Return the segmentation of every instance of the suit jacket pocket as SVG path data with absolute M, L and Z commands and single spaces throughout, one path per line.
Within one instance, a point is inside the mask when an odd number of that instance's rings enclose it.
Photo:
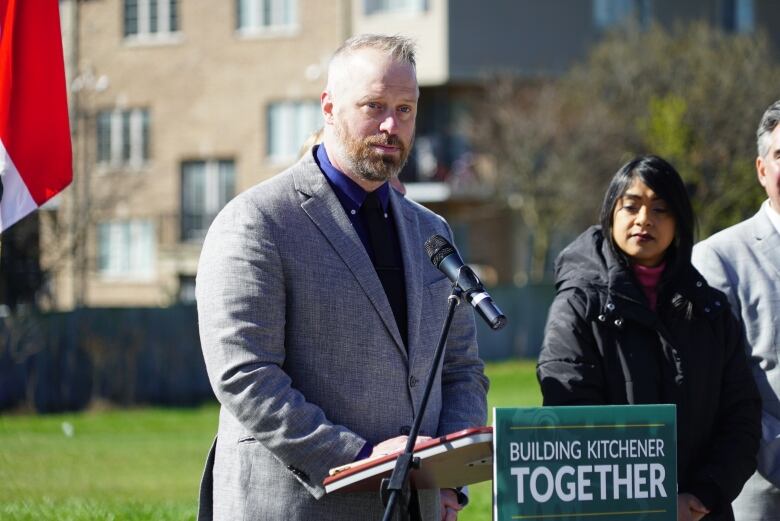
M 447 278 L 443 277 L 425 285 L 426 294 L 424 298 L 423 305 L 428 307 L 423 309 L 423 317 L 422 315 L 423 324 L 441 326 L 446 315 L 447 308 L 448 304 L 447 299 L 451 292 L 451 283 Z
M 446 301 L 446 297 L 450 294 L 452 284 L 449 279 L 445 277 L 442 277 L 437 279 L 430 282 L 425 283 L 426 290 L 430 292 L 431 296 L 435 299 L 442 298 Z

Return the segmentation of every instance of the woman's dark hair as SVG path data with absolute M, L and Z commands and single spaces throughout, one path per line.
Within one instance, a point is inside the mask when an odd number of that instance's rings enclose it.
M 667 264 L 665 278 L 675 278 L 690 262 L 694 238 L 695 221 L 692 206 L 685 186 L 680 176 L 674 167 L 662 158 L 652 155 L 637 157 L 623 165 L 613 177 L 606 192 L 600 214 L 600 222 L 604 237 L 612 251 L 624 264 L 629 265 L 629 258 L 615 243 L 613 237 L 613 229 L 614 211 L 617 203 L 637 178 L 665 201 L 675 219 L 676 227 L 674 240 L 666 252 L 665 257 Z

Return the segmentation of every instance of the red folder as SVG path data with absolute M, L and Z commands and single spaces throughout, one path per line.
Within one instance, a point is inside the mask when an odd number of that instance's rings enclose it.
M 492 426 L 467 429 L 419 443 L 415 446 L 414 455 L 421 460 L 420 468 L 410 471 L 410 480 L 412 488 L 421 489 L 453 488 L 492 479 L 493 447 L 492 448 L 493 432 Z M 327 493 L 337 492 L 379 491 L 382 478 L 389 477 L 394 467 L 396 459 L 402 451 L 398 451 L 363 463 L 359 460 L 346 468 L 340 467 L 331 471 L 332 475 L 323 481 Z

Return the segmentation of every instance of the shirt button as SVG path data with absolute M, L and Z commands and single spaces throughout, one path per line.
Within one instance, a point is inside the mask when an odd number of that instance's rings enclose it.
M 403 426 L 399 429 L 399 433 L 402 435 L 409 435 L 411 431 L 411 427 L 407 425 L 408 426 Z
M 417 380 L 415 376 L 411 376 L 409 380 L 409 383 L 410 387 L 414 387 L 416 386 L 418 381 Z
M 356 215 L 357 211 L 356 213 L 356 210 L 352 209 L 350 213 L 353 215 Z
M 696 284 L 697 287 L 702 287 L 703 284 L 702 281 L 697 281 Z

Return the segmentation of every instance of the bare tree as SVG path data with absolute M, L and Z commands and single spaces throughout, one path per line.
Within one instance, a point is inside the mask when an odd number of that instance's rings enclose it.
M 780 69 L 764 34 L 744 35 L 726 34 L 701 22 L 667 31 L 655 26 L 646 31 L 630 30 L 614 33 L 595 49 L 587 63 L 577 68 L 564 78 L 565 88 L 578 104 L 605 116 L 605 131 L 611 140 L 616 169 L 619 157 L 645 153 L 656 153 L 669 159 L 678 169 L 691 188 L 694 203 L 704 236 L 744 218 L 754 211 L 762 195 L 754 177 L 755 129 L 762 112 L 778 95 L 776 87 L 780 82 Z M 597 158 L 598 154 L 589 154 L 583 158 L 586 163 Z M 600 133 L 600 128 L 590 128 L 592 132 Z
M 517 212 L 531 236 L 531 265 L 528 278 L 533 281 L 543 280 L 550 258 L 551 241 L 557 235 L 572 236 L 594 222 L 608 180 L 625 161 L 638 154 L 655 153 L 671 160 L 689 185 L 704 237 L 753 213 L 763 195 L 754 178 L 755 128 L 763 110 L 778 97 L 776 87 L 780 82 L 780 70 L 764 35 L 728 35 L 701 22 L 667 31 L 655 25 L 644 31 L 633 26 L 607 35 L 585 62 L 559 78 L 544 81 L 498 76 L 484 83 L 484 98 L 474 106 L 469 134 L 476 151 L 490 159 L 481 177 L 492 180 L 496 204 Z
M 580 112 L 564 94 L 557 82 L 527 82 L 505 76 L 491 79 L 485 98 L 474 110 L 471 138 L 476 150 L 492 159 L 482 173 L 483 178 L 493 179 L 495 201 L 519 215 L 530 236 L 531 261 L 528 273 L 531 282 L 544 280 L 552 240 L 556 232 L 571 229 L 584 219 L 589 222 L 598 195 L 591 187 L 592 172 L 578 164 L 577 159 L 586 149 L 598 146 L 599 142 L 591 143 L 587 135 L 577 136 L 576 132 L 591 115 Z

